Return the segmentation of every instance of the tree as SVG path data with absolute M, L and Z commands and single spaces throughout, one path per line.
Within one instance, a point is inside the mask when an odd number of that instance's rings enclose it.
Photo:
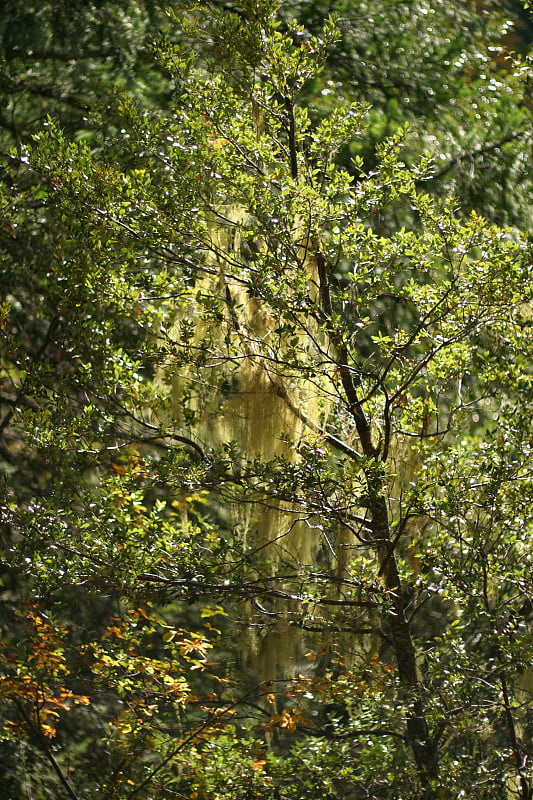
M 147 60 L 146 41 L 163 25 L 165 6 L 157 0 L 134 2 L 127 0 L 108 0 L 99 4 L 65 0 L 58 2 L 26 2 L 22 4 L 6 0 L 0 31 L 0 48 L 2 64 L 0 73 L 2 152 L 7 152 L 7 144 L 21 146 L 41 127 L 46 114 L 61 118 L 63 128 L 74 137 L 89 138 L 95 134 L 88 117 L 91 107 L 104 102 L 110 82 L 122 85 L 148 102 L 164 103 L 164 83 Z
M 185 37 L 163 42 L 157 58 L 176 88 L 171 112 L 157 114 L 118 92 L 114 108 L 104 110 L 108 136 L 98 150 L 70 141 L 52 121 L 21 157 L 35 178 L 26 183 L 29 199 L 46 208 L 45 261 L 40 275 L 46 325 L 37 350 L 16 337 L 17 296 L 5 304 L 6 373 L 15 397 L 2 425 L 11 459 L 15 445 L 32 452 L 49 479 L 6 504 L 11 569 L 42 607 L 25 606 L 26 635 L 15 639 L 3 656 L 5 699 L 12 704 L 11 727 L 46 758 L 65 795 L 84 796 L 77 770 L 89 763 L 92 783 L 104 797 L 164 797 L 173 791 L 194 797 L 441 797 L 532 796 L 527 730 L 531 696 L 520 682 L 532 652 L 526 619 L 531 606 L 530 482 L 531 318 L 530 252 L 526 237 L 422 192 L 434 169 L 428 157 L 406 166 L 407 130 L 399 130 L 378 145 L 372 172 L 357 154 L 348 172 L 334 157 L 348 142 L 364 141 L 369 110 L 342 98 L 323 120 L 310 116 L 305 93 L 320 74 L 337 33 L 331 19 L 316 36 L 292 22 L 282 29 L 270 2 L 253 3 L 237 14 L 194 5 L 180 22 Z M 74 769 L 68 768 L 69 707 L 81 719 L 92 712 L 111 722 L 96 763 L 82 741 Z M 238 623 L 256 633 L 248 638 L 249 657 L 267 642 L 259 685 L 236 668 L 224 669 Z M 96 641 L 73 605 L 105 595 L 117 614 Z M 249 727 L 255 717 L 265 730 L 300 734 L 292 757 L 278 758 L 286 739 L 266 757 Z M 8 240 L 30 206 L 21 186 L 5 207 Z M 307 668 L 299 644 L 274 659 L 272 643 L 290 641 L 295 630 L 309 649 Z M 237 754 L 219 784 L 213 767 L 222 753 Z M 102 738 L 102 728 L 83 719 L 91 742 Z M 391 230 L 395 213 L 410 226 Z
M 334 102 L 339 94 L 372 106 L 365 140 L 348 143 L 343 164 L 350 170 L 349 155 L 362 155 L 368 168 L 373 169 L 375 145 L 408 121 L 412 133 L 403 154 L 407 164 L 415 164 L 422 153 L 434 152 L 435 167 L 424 189 L 441 198 L 454 194 L 467 214 L 473 208 L 499 224 L 510 224 L 522 228 L 531 226 L 528 211 L 530 164 L 527 154 L 530 131 L 529 91 L 525 82 L 515 80 L 525 65 L 514 76 L 513 60 L 526 57 L 531 44 L 531 20 L 520 2 L 439 3 L 411 0 L 401 3 L 364 3 L 342 0 L 326 4 L 315 2 L 296 3 L 289 11 L 314 32 L 328 12 L 338 14 L 339 38 L 325 67 L 327 82 L 323 89 L 307 98 L 312 114 L 327 115 L 329 98 Z M 392 230 L 403 222 L 394 218 Z

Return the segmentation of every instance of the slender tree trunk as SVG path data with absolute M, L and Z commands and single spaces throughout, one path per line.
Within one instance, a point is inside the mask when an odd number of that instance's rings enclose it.
M 391 600 L 391 608 L 387 621 L 388 630 L 397 664 L 400 681 L 406 693 L 408 709 L 406 722 L 407 736 L 415 761 L 421 788 L 421 799 L 430 797 L 431 785 L 438 775 L 438 754 L 427 723 L 423 692 L 418 669 L 416 649 L 412 638 L 410 625 L 406 617 L 404 593 L 399 574 L 386 499 L 385 481 L 379 474 L 380 465 L 378 448 L 374 445 L 371 427 L 359 398 L 354 370 L 350 367 L 348 349 L 332 324 L 333 310 L 329 280 L 329 271 L 324 256 L 319 252 L 317 258 L 321 307 L 326 319 L 326 329 L 340 374 L 347 407 L 353 418 L 358 434 L 363 455 L 368 465 L 364 469 L 370 501 L 367 508 L 371 517 L 370 525 L 374 547 L 377 557 L 377 571 Z
M 397 663 L 400 681 L 405 689 L 408 700 L 407 729 L 407 737 L 413 753 L 422 790 L 421 797 L 426 797 L 425 792 L 431 791 L 431 783 L 438 778 L 438 753 L 427 724 L 423 690 L 418 669 L 416 649 L 412 637 L 409 623 L 406 618 L 404 597 L 391 535 L 386 503 L 383 495 L 371 509 L 372 518 L 371 526 L 378 556 L 378 572 L 381 576 L 384 587 L 390 594 L 392 605 L 387 621 L 389 633 Z M 373 490 L 381 488 L 374 485 Z

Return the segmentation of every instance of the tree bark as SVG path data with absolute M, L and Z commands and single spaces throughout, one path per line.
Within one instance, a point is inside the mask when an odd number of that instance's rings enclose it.
M 321 308 L 326 318 L 326 328 L 339 371 L 348 409 L 355 423 L 363 454 L 369 466 L 363 467 L 370 499 L 368 506 L 371 518 L 370 527 L 373 544 L 377 558 L 377 573 L 391 599 L 391 608 L 387 621 L 391 641 L 397 663 L 399 679 L 406 693 L 408 709 L 406 723 L 407 739 L 412 750 L 420 784 L 420 800 L 430 797 L 432 784 L 438 777 L 438 754 L 435 742 L 431 737 L 427 720 L 422 686 L 419 674 L 416 650 L 405 611 L 405 600 L 400 578 L 395 550 L 395 542 L 392 538 L 384 481 L 378 473 L 379 448 L 373 443 L 372 430 L 359 397 L 356 371 L 350 366 L 348 349 L 331 322 L 333 309 L 332 304 L 327 263 L 320 251 L 316 257 L 318 269 Z

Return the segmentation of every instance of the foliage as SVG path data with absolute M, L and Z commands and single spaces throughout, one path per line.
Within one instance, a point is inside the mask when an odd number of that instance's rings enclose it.
M 154 49 L 158 85 L 174 89 L 166 110 L 116 87 L 91 117 L 92 136 L 73 136 L 52 119 L 5 163 L 10 179 L 2 188 L 5 300 L 2 307 L 2 456 L 6 469 L 3 511 L 5 608 L 0 656 L 4 762 L 24 764 L 26 778 L 15 768 L 9 791 L 14 798 L 25 796 L 25 779 L 36 797 L 164 798 L 426 798 L 531 796 L 531 561 L 531 252 L 527 233 L 495 224 L 514 210 L 487 202 L 484 215 L 461 207 L 443 184 L 434 192 L 435 159 L 454 163 L 448 141 L 431 157 L 409 135 L 404 104 L 389 97 L 372 111 L 366 103 L 397 82 L 404 28 L 369 97 L 333 91 L 328 58 L 347 29 L 331 18 L 311 32 L 264 0 L 219 10 L 205 3 L 175 5 L 168 30 Z M 455 100 L 464 108 L 479 89 L 487 107 L 472 135 L 474 151 L 493 146 L 479 137 L 487 119 L 530 120 L 520 98 L 528 62 L 517 62 L 515 72 L 499 73 L 493 102 L 493 75 L 464 72 Z M 437 79 L 443 48 L 473 55 L 462 27 L 453 41 L 437 39 L 429 65 L 418 57 L 416 86 L 434 145 L 454 114 L 433 116 L 421 89 Z M 359 43 L 371 65 L 384 32 L 364 25 Z M 422 28 L 405 7 L 410 38 Z M 436 4 L 433 13 L 451 23 L 448 8 Z
M 0 127 L 4 133 L 2 151 L 6 152 L 6 143 L 21 145 L 41 126 L 46 114 L 61 117 L 63 127 L 79 138 L 86 138 L 96 133 L 88 118 L 90 108 L 96 104 L 104 104 L 110 82 L 119 83 L 147 101 L 163 102 L 165 84 L 147 64 L 146 44 L 153 31 L 163 24 L 166 4 L 153 0 L 109 0 L 98 4 L 69 0 L 58 2 L 34 2 L 27 0 L 23 3 L 6 0 L 0 25 L 0 51 L 2 56 L 0 70 L 1 104 Z

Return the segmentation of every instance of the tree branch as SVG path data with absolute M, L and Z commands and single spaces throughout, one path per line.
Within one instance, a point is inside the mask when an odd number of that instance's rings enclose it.
M 473 161 L 482 157 L 500 148 L 506 144 L 517 139 L 525 137 L 529 131 L 519 131 L 508 135 L 496 142 L 489 145 L 484 146 L 472 151 L 465 151 L 459 154 L 450 161 L 447 165 L 427 179 L 421 181 L 417 181 L 417 185 L 424 185 L 430 182 L 436 181 L 443 177 L 449 172 L 460 165 L 465 161 Z

